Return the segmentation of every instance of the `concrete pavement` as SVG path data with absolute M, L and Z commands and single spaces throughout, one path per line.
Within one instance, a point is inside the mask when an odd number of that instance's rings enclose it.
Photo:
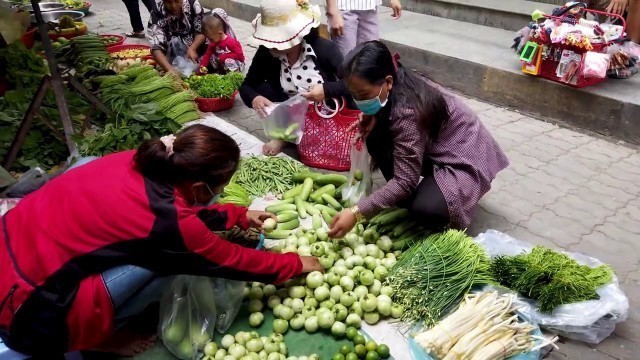
M 560 350 L 552 353 L 550 359 L 578 359 L 583 360 L 640 359 L 640 244 L 637 240 L 640 235 L 640 157 L 639 148 L 563 127 L 508 109 L 467 98 L 466 102 L 479 113 L 483 121 L 509 156 L 511 166 L 499 174 L 490 193 L 482 199 L 476 219 L 469 230 L 472 235 L 491 228 L 505 232 L 519 239 L 553 248 L 579 252 L 598 258 L 614 267 L 624 290 L 630 301 L 629 319 L 617 327 L 615 334 L 596 346 L 570 341 L 560 344 Z M 90 30 L 105 33 L 122 33 L 130 30 L 127 12 L 122 2 L 117 0 L 102 0 L 93 4 L 93 14 L 86 18 Z M 251 109 L 247 109 L 238 99 L 235 108 L 218 115 L 265 141 L 261 124 Z M 251 33 L 250 23 L 233 19 L 232 24 L 241 41 L 245 45 Z M 246 55 L 250 58 L 254 55 L 255 49 L 245 46 Z M 149 17 L 142 6 L 143 22 Z

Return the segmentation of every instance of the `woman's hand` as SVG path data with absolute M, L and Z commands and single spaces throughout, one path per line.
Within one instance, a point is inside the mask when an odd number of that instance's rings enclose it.
M 253 99 L 252 103 L 252 107 L 260 116 L 264 118 L 268 115 L 265 111 L 265 109 L 273 104 L 270 100 L 262 96 L 258 96 Z
M 392 15 L 391 15 L 393 19 L 399 19 L 401 16 L 402 10 L 402 6 L 399 0 L 390 0 L 390 6 L 392 9 Z
M 344 31 L 344 21 L 340 11 L 336 9 L 335 11 L 331 11 L 327 12 L 327 16 L 329 28 L 332 36 L 342 36 Z
M 322 84 L 317 84 L 310 88 L 308 92 L 301 94 L 305 98 L 310 101 L 319 102 L 323 101 L 325 98 L 325 94 L 324 89 Z
M 250 227 L 255 228 L 257 229 L 262 227 L 264 220 L 271 218 L 275 220 L 276 220 L 276 216 L 270 213 L 263 211 L 248 210 L 246 214 Z
M 303 266 L 302 271 L 302 273 L 309 273 L 314 271 L 318 271 L 324 273 L 325 271 L 324 267 L 320 264 L 318 259 L 317 257 L 309 256 L 300 256 L 300 260 L 301 260 Z
M 355 141 L 366 138 L 373 128 L 376 122 L 375 117 L 367 115 L 360 113 L 358 116 L 358 121 L 349 127 L 347 130 L 349 132 L 356 130 L 358 130 L 359 133 L 354 140 Z
M 355 225 L 357 221 L 356 216 L 350 209 L 344 209 L 333 218 L 328 235 L 332 238 L 341 238 L 345 236 Z
M 610 13 L 621 15 L 623 15 L 628 6 L 629 2 L 628 0 L 611 0 L 608 6 L 605 11 L 605 12 Z
M 197 62 L 198 60 L 198 55 L 196 49 L 189 47 L 186 54 L 189 59 L 194 62 Z

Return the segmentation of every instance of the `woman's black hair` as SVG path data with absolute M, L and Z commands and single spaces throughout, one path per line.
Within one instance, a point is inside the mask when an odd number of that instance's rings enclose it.
M 395 61 L 386 45 L 379 41 L 370 41 L 360 45 L 347 55 L 347 58 L 343 64 L 343 73 L 345 80 L 352 76 L 356 76 L 374 84 L 382 84 L 390 74 L 393 78 L 393 88 L 389 96 L 389 101 L 386 107 L 390 109 L 393 105 L 399 103 L 408 104 L 414 111 L 426 132 L 430 141 L 437 140 L 440 130 L 449 117 L 449 112 L 447 103 L 441 91 L 414 73 L 404 68 L 401 63 Z
M 134 161 L 137 168 L 145 177 L 174 185 L 190 182 L 192 183 L 203 182 L 213 188 L 227 183 L 236 170 L 240 160 L 240 150 L 238 144 L 229 136 L 214 128 L 198 124 L 186 128 L 177 135 L 172 146 L 172 154 L 168 151 L 167 146 L 159 139 L 146 140 L 139 148 L 134 157 Z
M 304 38 L 307 43 L 312 43 L 316 41 L 320 36 L 319 33 L 319 29 L 316 27 L 310 30 L 309 34 L 307 34 Z

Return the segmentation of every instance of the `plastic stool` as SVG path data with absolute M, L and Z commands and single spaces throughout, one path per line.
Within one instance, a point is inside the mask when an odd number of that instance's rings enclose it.
M 27 359 L 30 357 L 23 354 L 15 351 L 8 348 L 0 338 L 0 360 L 22 360 Z M 65 355 L 65 360 L 82 360 L 83 358 L 81 352 L 72 352 L 74 353 L 69 353 Z

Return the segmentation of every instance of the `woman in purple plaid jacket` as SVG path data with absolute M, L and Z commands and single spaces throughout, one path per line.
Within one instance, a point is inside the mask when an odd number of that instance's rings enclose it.
M 438 230 L 448 227 L 465 229 L 472 221 L 478 201 L 488 191 L 497 173 L 508 166 L 508 159 L 475 113 L 459 99 L 427 79 L 405 69 L 380 41 L 371 41 L 360 45 L 351 52 L 343 64 L 344 78 L 357 106 L 365 114 L 359 125 L 372 159 L 372 168 L 381 170 L 388 182 L 369 196 L 359 201 L 357 205 L 338 214 L 332 221 L 330 235 L 334 237 L 342 237 L 352 229 L 359 217 L 371 217 L 383 209 L 395 206 L 406 207 L 417 221 L 428 230 Z

